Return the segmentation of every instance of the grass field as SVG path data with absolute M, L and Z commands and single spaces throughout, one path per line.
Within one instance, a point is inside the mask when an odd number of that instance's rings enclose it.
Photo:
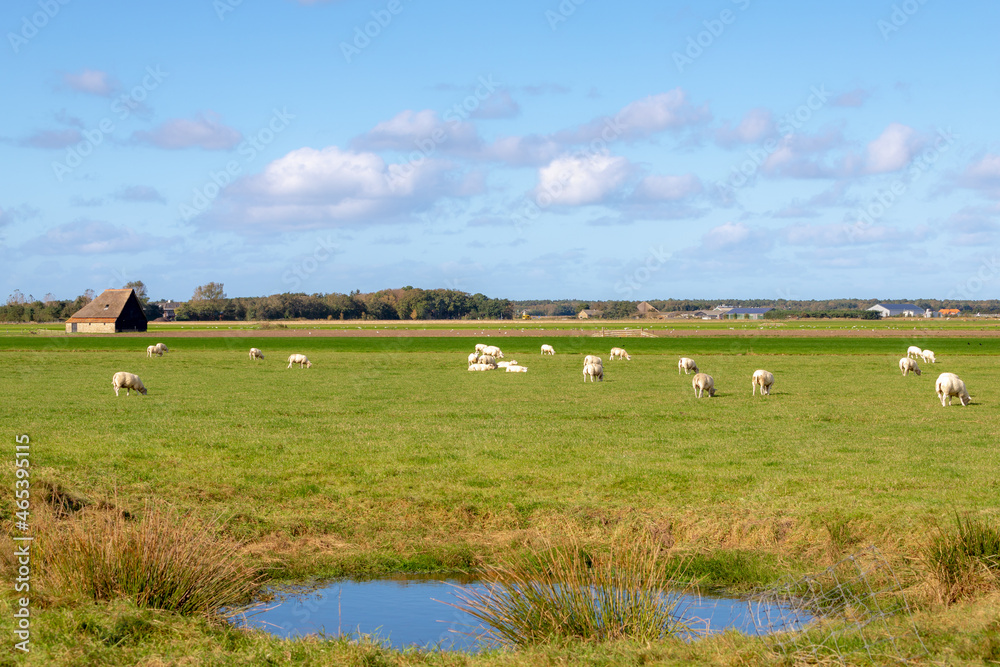
M 916 591 L 923 583 L 917 558 L 928 533 L 947 524 L 956 512 L 996 519 L 1000 484 L 1000 339 L 952 337 L 932 341 L 938 361 L 920 377 L 901 377 L 896 364 L 909 343 L 895 338 L 756 338 L 558 339 L 554 358 L 538 355 L 539 338 L 502 340 L 505 356 L 531 368 L 527 374 L 467 373 L 465 358 L 478 338 L 173 338 L 164 358 L 145 358 L 146 338 L 9 336 L 0 337 L 0 417 L 9 443 L 22 433 L 31 437 L 32 485 L 43 480 L 138 513 L 150 499 L 224 521 L 228 534 L 245 541 L 251 557 L 267 557 L 274 580 L 412 570 L 471 568 L 574 537 L 598 544 L 624 528 L 655 534 L 679 553 L 699 556 L 689 573 L 703 584 L 741 590 L 816 569 L 873 542 L 889 554 Z M 449 661 L 450 657 L 400 654 L 337 642 L 295 645 L 237 633 L 205 621 L 180 619 L 115 603 L 97 609 L 53 604 L 36 622 L 63 632 L 39 631 L 37 660 L 126 664 L 195 651 L 206 664 L 228 664 L 217 646 L 227 645 L 234 661 L 253 665 L 262 654 L 362 663 L 367 651 L 386 664 Z M 969 603 L 976 612 L 956 617 L 928 602 L 925 632 L 938 637 L 938 657 L 972 662 L 1000 645 L 997 625 L 969 620 L 998 604 L 992 597 Z M 754 663 L 767 658 L 758 640 L 720 638 L 696 647 L 672 645 L 655 648 L 657 659 Z M 965 379 L 974 403 L 942 408 L 932 388 L 938 373 L 952 371 Z M 698 400 L 675 362 L 683 354 L 715 378 L 717 397 Z M 112 631 L 123 617 L 154 628 L 116 645 L 79 629 L 88 623 Z M 563 649 L 470 659 L 485 664 L 541 663 L 585 649 Z M 150 391 L 147 396 L 115 397 L 110 376 L 119 369 L 137 373 Z M 638 662 L 644 649 L 622 645 L 583 659 L 609 663 Z M 2 517 L 8 526 L 13 514 L 13 456 L 3 462 Z M 957 656 L 950 627 L 965 623 L 984 649 Z M 582 382 L 582 356 L 591 352 L 605 358 L 605 382 Z M 761 367 L 777 377 L 771 397 L 751 397 L 750 375 Z M 312 369 L 285 368 L 290 352 L 307 353 Z M 632 361 L 608 361 L 608 349 L 618 343 L 630 350 Z M 246 356 L 251 345 L 264 349 L 266 361 L 254 364 Z M 1 610 L 0 626 L 9 637 L 10 613 Z

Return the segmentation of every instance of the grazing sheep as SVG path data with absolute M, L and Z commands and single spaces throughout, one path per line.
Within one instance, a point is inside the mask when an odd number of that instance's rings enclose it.
M 612 360 L 616 359 L 623 360 L 629 360 L 631 359 L 630 355 L 622 348 L 616 347 L 611 349 L 610 358 Z
M 923 352 L 921 348 L 917 346 L 909 346 L 907 350 L 907 357 L 915 359 L 920 358 Z
M 905 357 L 900 359 L 898 364 L 903 376 L 907 376 L 908 372 L 913 371 L 917 376 L 921 375 L 921 372 L 916 361 L 908 357 Z
M 923 350 L 921 353 L 921 358 L 927 363 L 936 363 L 935 355 L 933 351 L 929 350 Z
M 117 397 L 121 388 L 125 388 L 127 396 L 130 395 L 130 390 L 135 390 L 143 395 L 147 395 L 147 390 L 144 386 L 141 380 L 137 375 L 127 372 L 116 372 L 113 376 L 112 380 L 113 388 Z
M 554 347 L 548 344 L 543 344 L 541 347 L 541 354 L 544 355 L 548 354 L 549 355 L 555 355 Z
M 517 365 L 511 365 L 506 368 L 506 372 L 524 372 L 524 373 L 528 372 L 528 368 L 523 366 Z
M 755 395 L 756 389 L 759 385 L 762 397 L 769 394 L 774 382 L 774 377 L 772 373 L 762 369 L 754 371 L 752 378 L 752 396 Z
M 603 363 L 601 358 L 594 355 L 587 355 L 584 360 L 584 364 L 593 363 L 603 366 Z
M 711 376 L 704 373 L 698 373 L 694 376 L 692 384 L 697 398 L 703 398 L 703 392 L 707 390 L 709 397 L 715 396 L 714 380 Z
M 699 370 L 694 360 L 684 357 L 679 359 L 678 366 L 678 373 L 680 374 L 681 370 L 683 370 L 685 375 L 689 374 L 689 372 L 699 373 Z
M 249 357 L 252 361 L 258 359 L 263 360 L 264 356 L 261 350 L 257 348 L 252 347 L 249 352 Z
M 503 354 L 499 347 L 490 345 L 486 346 L 482 352 L 487 355 L 500 359 L 504 358 Z
M 479 356 L 478 352 L 474 352 L 469 354 L 468 359 L 468 364 L 471 365 L 478 362 L 478 358 Z
M 150 358 L 155 355 L 162 356 L 162 351 L 155 345 L 148 346 L 146 351 L 147 353 L 147 358 Z
M 496 366 L 492 364 L 480 363 L 476 363 L 469 366 L 468 369 L 470 371 L 486 371 L 495 370 Z
M 599 381 L 603 381 L 603 367 L 601 364 L 593 362 L 586 362 L 583 369 L 583 378 L 585 382 L 589 376 L 591 382 L 593 382 L 596 377 Z
M 488 345 L 484 344 L 480 343 L 481 344 L 476 344 L 475 349 L 476 353 L 482 353 L 483 351 L 487 346 Z
M 300 354 L 291 354 L 288 359 L 289 364 L 287 368 L 291 368 L 293 364 L 299 364 L 301 368 L 309 368 L 312 366 L 311 362 L 307 359 L 306 355 Z
M 937 378 L 936 385 L 936 393 L 940 397 L 943 408 L 947 397 L 947 403 L 950 407 L 952 401 L 952 397 L 959 397 L 963 406 L 967 406 L 971 403 L 971 398 L 963 381 L 956 375 L 952 373 L 943 373 Z

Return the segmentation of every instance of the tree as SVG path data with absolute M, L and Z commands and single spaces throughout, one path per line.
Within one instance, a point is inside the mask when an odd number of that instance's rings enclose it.
M 224 291 L 224 287 L 223 283 L 210 282 L 204 285 L 197 287 L 194 292 L 191 299 L 193 301 L 220 301 L 226 298 Z
M 145 307 L 149 300 L 146 287 L 142 281 L 130 281 L 124 285 L 124 289 L 132 289 L 135 293 L 141 305 L 145 308 Z

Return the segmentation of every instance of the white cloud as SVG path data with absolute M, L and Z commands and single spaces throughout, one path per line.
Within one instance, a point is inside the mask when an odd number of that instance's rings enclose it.
M 646 176 L 638 185 L 635 192 L 636 196 L 642 199 L 657 201 L 676 201 L 703 192 L 702 182 L 692 173 L 679 176 L 666 175 L 662 176 Z
M 916 131 L 908 126 L 894 122 L 889 125 L 878 138 L 869 143 L 867 147 L 865 161 L 865 172 L 873 174 L 897 171 L 903 168 L 912 160 L 913 156 L 920 147 L 922 142 Z
M 650 96 L 630 103 L 624 107 L 615 115 L 598 118 L 575 129 L 556 133 L 552 138 L 565 145 L 570 145 L 595 141 L 602 141 L 606 144 L 620 140 L 634 140 L 651 136 L 666 130 L 676 131 L 708 121 L 712 117 L 706 105 L 695 107 L 688 101 L 686 93 L 679 87 L 670 91 Z
M 758 143 L 776 133 L 776 127 L 773 115 L 768 109 L 756 108 L 749 111 L 735 128 L 731 128 L 728 122 L 716 132 L 716 140 L 719 145 L 727 148 L 739 144 L 747 144 Z
M 600 203 L 608 198 L 616 191 L 623 186 L 633 170 L 627 159 L 606 154 L 598 154 L 587 156 L 567 156 L 558 158 L 539 170 L 539 181 L 533 195 L 537 203 L 542 206 L 554 204 L 559 205 L 575 206 Z
M 985 196 L 995 199 L 1000 199 L 1000 155 L 988 153 L 967 166 L 958 179 L 960 185 L 967 188 L 981 191 Z
M 65 255 L 84 255 L 118 253 L 134 253 L 150 250 L 161 250 L 177 240 L 136 233 L 133 229 L 100 221 L 81 219 L 48 230 L 40 236 L 26 242 L 22 247 L 22 251 L 28 254 Z
M 109 97 L 119 88 L 119 83 L 105 71 L 85 69 L 75 74 L 68 73 L 63 75 L 63 83 L 71 89 L 76 91 L 100 96 Z
M 230 150 L 243 140 L 240 132 L 223 124 L 218 114 L 209 111 L 199 114 L 193 119 L 171 119 L 150 132 L 138 131 L 133 133 L 132 138 L 137 141 L 150 144 L 160 148 L 173 150 L 197 147 L 207 150 Z
M 742 222 L 727 222 L 708 231 L 702 238 L 702 246 L 711 251 L 727 251 L 740 248 L 745 249 L 756 239 L 760 239 L 760 232 L 750 228 Z
M 404 110 L 391 119 L 377 124 L 372 130 L 352 141 L 352 148 L 363 150 L 393 150 L 406 152 L 416 151 L 429 155 L 439 148 L 444 151 L 455 152 L 467 152 L 476 148 L 481 142 L 473 125 L 456 119 L 445 121 L 433 110 L 414 111 Z

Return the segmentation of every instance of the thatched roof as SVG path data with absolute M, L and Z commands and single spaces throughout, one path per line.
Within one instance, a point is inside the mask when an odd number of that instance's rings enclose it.
M 70 317 L 67 322 L 115 322 L 122 313 L 130 297 L 138 301 L 134 294 L 134 290 L 130 289 L 107 289 Z

